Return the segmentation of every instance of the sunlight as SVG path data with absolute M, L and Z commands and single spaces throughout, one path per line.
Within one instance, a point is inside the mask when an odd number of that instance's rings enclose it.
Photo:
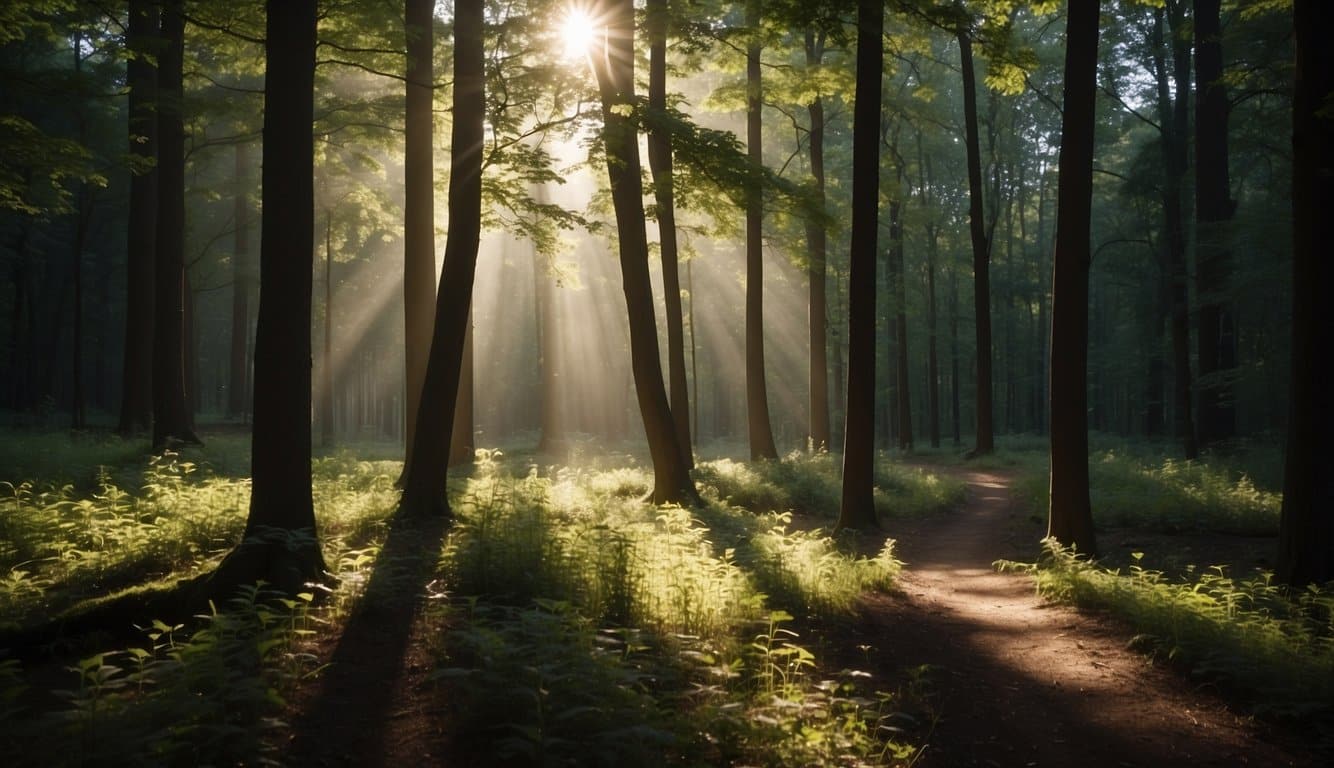
M 578 6 L 572 6 L 567 11 L 561 23 L 560 30 L 560 38 L 563 43 L 563 57 L 568 60 L 576 60 L 584 58 L 590 51 L 596 35 L 594 19 L 586 8 Z

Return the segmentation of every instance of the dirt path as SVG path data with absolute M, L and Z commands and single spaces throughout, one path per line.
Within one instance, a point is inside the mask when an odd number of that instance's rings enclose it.
M 1130 631 L 1113 621 L 1042 601 L 1025 575 L 996 574 L 991 563 L 1000 558 L 1030 559 L 1040 530 L 1012 505 L 1006 475 L 994 472 L 958 470 L 958 476 L 969 484 L 968 502 L 959 511 L 892 531 L 901 544 L 899 556 L 907 563 L 900 594 L 871 597 L 865 602 L 857 642 L 874 647 L 866 655 L 879 675 L 908 682 L 917 668 L 936 720 L 919 766 L 1276 766 L 1316 764 L 1311 758 L 1267 741 L 1264 728 L 1232 712 L 1208 691 L 1193 690 L 1190 681 L 1126 649 Z

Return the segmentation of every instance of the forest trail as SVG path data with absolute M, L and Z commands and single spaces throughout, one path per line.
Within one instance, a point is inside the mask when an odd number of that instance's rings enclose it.
M 1229 710 L 1220 698 L 1126 647 L 1132 632 L 1116 621 L 1045 601 L 1035 594 L 1031 577 L 997 573 L 991 564 L 998 559 L 1031 560 L 1043 529 L 1013 503 L 1006 473 L 931 467 L 957 476 L 968 484 L 967 503 L 949 514 L 899 525 L 889 532 L 899 542 L 898 557 L 907 563 L 896 594 L 866 596 L 852 642 L 873 647 L 864 651 L 861 664 L 871 664 L 876 677 L 911 684 L 918 678 L 935 722 L 917 766 L 1278 766 L 1315 764 L 1312 758 L 1268 740 L 1263 726 Z

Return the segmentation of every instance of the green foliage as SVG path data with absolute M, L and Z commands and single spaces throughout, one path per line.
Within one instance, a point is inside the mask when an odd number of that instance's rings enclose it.
M 1187 665 L 1195 676 L 1240 690 L 1252 698 L 1258 710 L 1284 717 L 1329 717 L 1334 710 L 1334 585 L 1314 586 L 1290 598 L 1263 572 L 1246 579 L 1230 576 L 1220 567 L 1188 571 L 1183 578 L 1175 579 L 1138 565 L 1143 553 L 1135 553 L 1136 563 L 1123 572 L 1100 567 L 1048 538 L 1042 559 L 1036 564 L 999 563 L 1000 567 L 1027 571 L 1035 576 L 1040 594 L 1082 605 L 1109 609 L 1128 620 L 1140 634 L 1134 644 L 1157 649 L 1172 661 Z

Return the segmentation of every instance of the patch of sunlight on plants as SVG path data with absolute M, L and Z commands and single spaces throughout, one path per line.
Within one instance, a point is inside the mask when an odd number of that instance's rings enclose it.
M 1139 648 L 1164 653 L 1169 659 L 1188 665 L 1196 676 L 1244 691 L 1261 711 L 1284 717 L 1330 716 L 1334 710 L 1334 585 L 1311 587 L 1290 598 L 1272 580 L 1272 574 L 1261 572 L 1250 578 L 1235 578 L 1219 566 L 1200 569 L 1191 567 L 1183 578 L 1175 579 L 1141 565 L 1143 553 L 1133 553 L 1136 563 L 1124 571 L 1100 567 L 1050 539 L 1044 541 L 1044 554 L 1037 564 L 998 563 L 999 567 L 1031 572 L 1041 593 L 1053 599 L 1112 610 L 1129 621 L 1140 634 L 1132 643 Z
M 883 764 L 887 754 L 912 755 L 913 748 L 887 742 L 888 697 L 861 694 L 867 676 L 849 673 L 832 681 L 815 677 L 815 659 L 781 623 L 792 617 L 769 607 L 772 602 L 805 612 L 846 611 L 864 590 L 887 588 L 898 568 L 889 545 L 875 558 L 857 557 L 821 532 L 790 531 L 791 514 L 758 513 L 714 500 L 697 509 L 652 505 L 641 500 L 651 479 L 642 469 L 552 467 L 516 477 L 499 457 L 483 455 L 473 476 L 457 486 L 451 502 L 457 516 L 440 564 L 455 600 L 436 680 L 449 687 L 460 731 L 477 739 L 464 748 L 525 763 L 556 756 L 597 764 L 734 763 L 757 765 Z M 757 467 L 724 460 L 709 463 L 713 473 L 741 487 L 761 485 Z M 765 629 L 764 651 L 753 633 L 757 626 Z

